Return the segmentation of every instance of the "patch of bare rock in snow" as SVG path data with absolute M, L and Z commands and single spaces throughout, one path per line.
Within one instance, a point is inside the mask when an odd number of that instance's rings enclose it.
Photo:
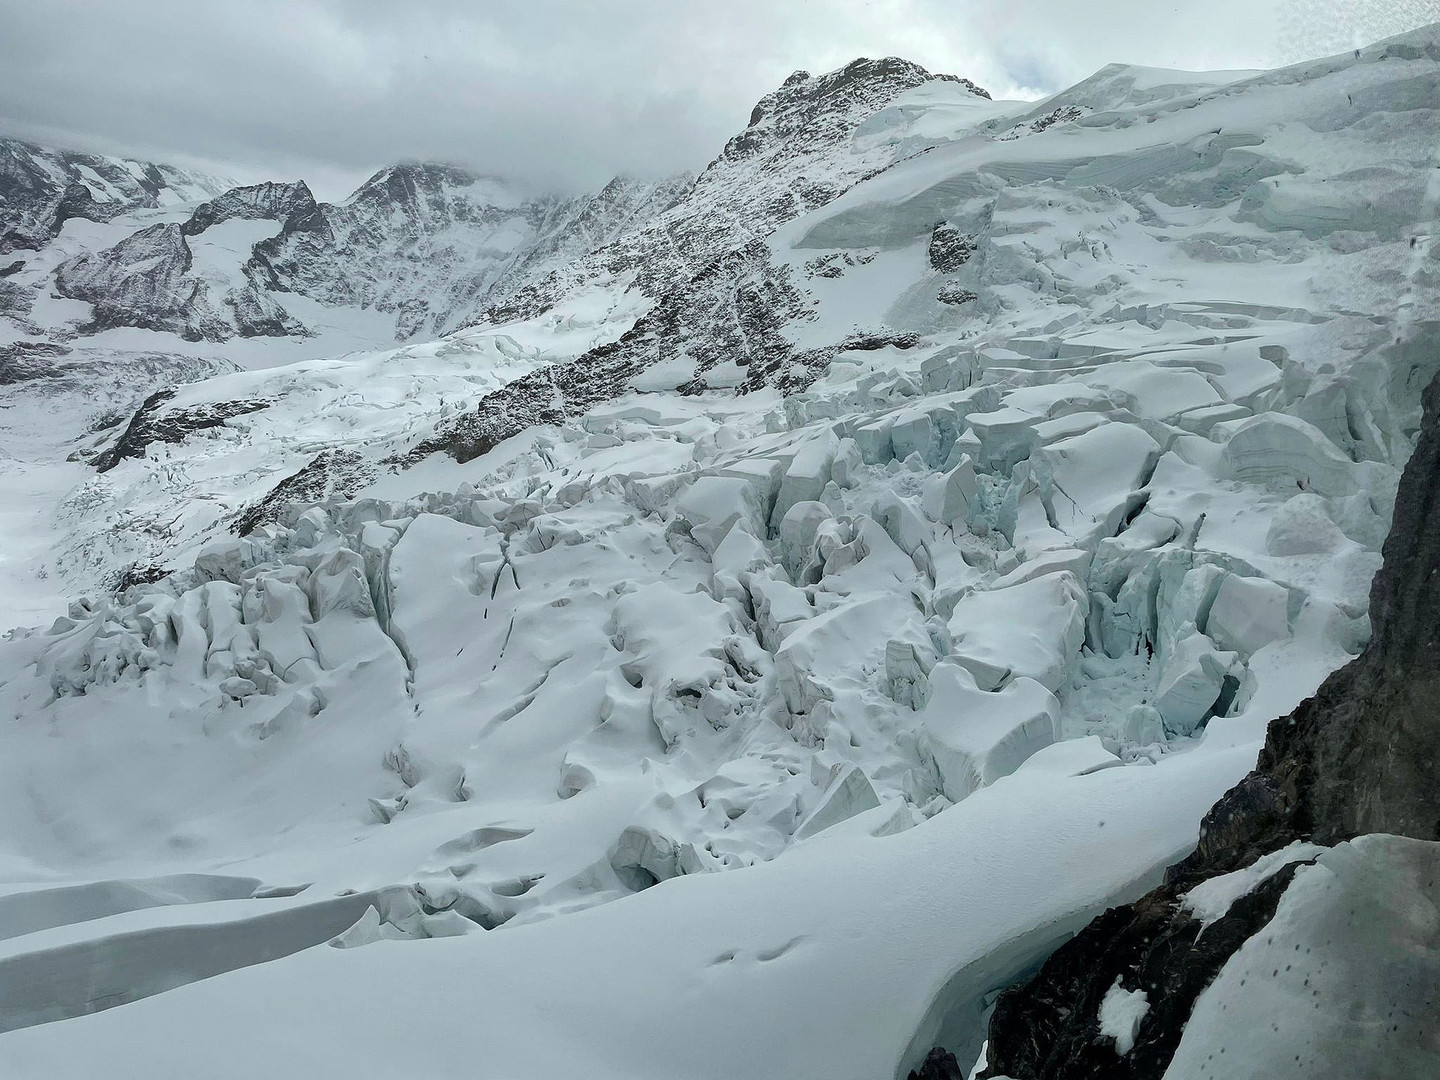
M 1435 168 L 1401 132 L 1436 134 L 1440 58 L 1434 27 L 1354 54 L 1272 73 L 1196 76 L 1114 67 L 1044 104 L 1003 103 L 896 61 L 786 81 L 684 199 L 591 252 L 546 269 L 476 325 L 434 342 L 215 369 L 69 441 L 64 486 L 34 460 L 15 472 L 44 513 L 73 601 L 0 647 L 0 1020 L 0 1072 L 15 1077 L 96 1075 L 133 1062 L 149 1077 L 414 1073 L 504 1077 L 570 1068 L 598 1077 L 902 1077 L 938 1045 L 974 1062 L 993 998 L 1109 905 L 1136 899 L 1195 844 L 1201 814 L 1253 765 L 1266 728 L 1366 644 L 1368 592 L 1436 358 Z M 626 261 L 691 207 L 674 281 L 635 280 Z M 1329 920 L 1377 846 L 1327 855 L 1340 886 L 1308 868 Z M 1119 987 L 1099 1020 L 1122 1062 L 1147 1003 Z M 749 168 L 768 170 L 774 203 L 736 227 L 733 196 Z M 239 196 L 205 216 L 258 221 L 286 191 Z M 796 165 L 772 141 L 808 115 L 815 128 Z M 1198 917 L 1225 907 L 1219 885 L 1189 897 Z M 796 188 L 800 165 L 832 168 L 832 179 Z M 287 223 L 272 256 L 312 242 Z M 0 385 L 16 410 L 40 399 Z

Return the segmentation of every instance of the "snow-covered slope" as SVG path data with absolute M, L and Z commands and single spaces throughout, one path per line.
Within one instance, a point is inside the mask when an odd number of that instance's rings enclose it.
M 1367 592 L 1420 417 L 1419 393 L 1436 371 L 1440 27 L 1347 55 L 1252 77 L 1111 68 L 1050 103 L 1001 103 L 897 61 L 787 81 L 678 203 L 600 217 L 627 236 L 527 283 L 475 325 L 437 341 L 196 379 L 67 446 L 80 460 L 26 471 L 36 503 L 67 483 L 44 562 L 89 594 L 50 626 L 13 633 L 0 655 L 0 837 L 0 1028 L 0 1072 L 62 1078 L 129 1066 L 150 1076 L 511 1075 L 583 1067 L 593 1077 L 903 1076 L 937 1043 L 973 1062 L 992 998 L 1106 905 L 1136 898 L 1195 843 L 1200 814 L 1253 764 L 1266 727 L 1365 645 Z M 292 189 L 241 197 L 194 235 L 251 227 Z M 14 363 L 65 362 L 27 347 Z

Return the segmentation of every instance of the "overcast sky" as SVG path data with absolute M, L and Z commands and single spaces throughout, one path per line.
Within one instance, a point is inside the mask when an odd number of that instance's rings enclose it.
M 999 97 L 1038 97 L 1061 89 L 1111 61 L 1188 68 L 1268 67 L 1341 50 L 1440 18 L 1440 0 L 848 0 L 0 0 L 0 131 L 61 145 L 217 168 L 242 180 L 306 178 L 322 197 L 337 198 L 377 167 L 404 158 L 443 160 L 552 187 L 596 187 L 618 171 L 652 175 L 703 166 L 746 120 L 754 101 L 796 69 L 825 72 L 860 56 L 903 55 L 937 71 L 968 76 Z

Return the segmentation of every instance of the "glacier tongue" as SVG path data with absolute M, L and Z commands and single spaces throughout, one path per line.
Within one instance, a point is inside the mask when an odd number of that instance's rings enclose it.
M 1412 87 L 1440 85 L 1435 28 L 1282 72 L 1209 78 L 1114 67 L 1043 106 L 999 102 L 896 61 L 787 81 L 687 196 L 634 225 L 632 239 L 530 279 L 512 310 L 442 339 L 250 370 L 165 363 L 172 384 L 102 431 L 51 440 L 106 470 L 29 460 L 8 474 L 37 501 L 67 491 L 47 517 L 56 571 L 86 595 L 0 644 L 0 783 L 17 795 L 0 814 L 0 923 L 43 891 L 58 915 L 1 943 L 9 971 L 81 970 L 77 955 L 120 958 L 80 990 L 58 976 L 24 1002 L 26 1027 L 0 1037 L 0 1072 L 89 1076 L 145 1047 L 147 1076 L 366 1075 L 402 1068 L 501 1077 L 584 1064 L 593 1076 L 901 1076 L 938 1043 L 974 1061 L 989 998 L 1107 904 L 1135 898 L 1194 843 L 1200 814 L 1252 765 L 1266 726 L 1365 644 L 1366 598 L 1435 358 L 1436 110 Z M 305 203 L 280 186 L 206 209 L 201 236 Z M 4 386 L 10 454 L 46 426 L 45 400 L 32 377 Z M 687 212 L 690 240 L 669 282 L 622 265 Z M 795 204 L 726 223 L 756 158 Z M 147 240 L 178 258 L 180 225 L 157 223 Z M 12 345 L 15 364 L 85 366 L 68 360 Z M 833 173 L 796 196 L 797 160 Z M 216 964 L 165 966 L 190 941 Z M 789 159 L 777 148 L 797 131 L 814 140 Z

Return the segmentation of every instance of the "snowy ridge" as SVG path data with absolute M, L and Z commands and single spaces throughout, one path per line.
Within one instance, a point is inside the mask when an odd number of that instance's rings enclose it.
M 987 1001 L 1098 911 L 1141 894 L 1194 843 L 1200 814 L 1253 764 L 1263 732 L 1367 641 L 1366 597 L 1437 356 L 1413 330 L 1436 324 L 1436 28 L 1340 57 L 1252 77 L 1113 69 L 1046 104 L 1002 103 L 894 60 L 786 82 L 684 197 L 617 190 L 588 236 L 625 235 L 551 274 L 572 249 L 557 241 L 510 307 L 442 340 L 197 379 L 69 445 L 81 460 L 55 516 L 57 560 L 88 593 L 58 620 L 0 643 L 0 783 L 15 792 L 0 829 L 0 968 L 36 987 L 8 1004 L 0 1061 L 14 1075 L 83 1076 L 145 1044 L 152 1076 L 410 1069 L 501 1077 L 584 1064 L 593 1076 L 684 1076 L 902 1076 L 939 1043 L 974 1061 Z M 417 217 L 453 211 L 455 177 L 399 173 L 378 182 Z M 303 196 L 292 188 L 248 195 L 198 233 L 252 227 L 283 200 L 295 221 Z M 640 1022 L 687 1034 L 683 1044 L 632 1037 Z M 283 224 L 276 252 L 323 235 Z M 93 980 L 78 955 L 117 958 Z M 57 359 L 25 348 L 25 371 Z

